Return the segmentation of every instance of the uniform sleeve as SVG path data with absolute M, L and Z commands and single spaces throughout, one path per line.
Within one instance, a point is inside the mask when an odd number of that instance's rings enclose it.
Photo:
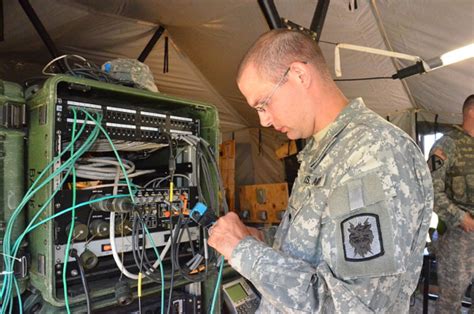
M 450 229 L 459 225 L 464 217 L 465 212 L 462 210 L 451 200 L 446 192 L 446 187 L 447 173 L 452 165 L 454 155 L 455 145 L 453 140 L 446 136 L 444 136 L 437 142 L 431 150 L 428 161 L 431 171 L 434 193 L 434 210 L 442 221 L 443 220 Z
M 235 269 L 252 282 L 265 298 L 277 308 L 285 306 L 294 311 L 307 312 L 366 313 L 393 311 L 397 309 L 407 310 L 409 297 L 416 285 L 421 267 L 422 254 L 431 213 L 433 197 L 429 171 L 418 149 L 411 142 L 395 151 L 376 145 L 371 146 L 374 151 L 366 154 L 356 153 L 348 159 L 345 173 L 340 177 L 328 200 L 329 214 L 319 222 L 322 260 L 314 266 L 296 257 L 274 249 L 250 237 L 244 238 L 233 251 L 230 263 Z M 367 144 L 360 140 L 361 145 Z
M 280 252 L 251 237 L 247 237 L 239 243 L 232 253 L 231 266 L 254 284 L 259 291 L 277 307 L 285 306 L 290 309 L 300 312 L 321 312 L 324 305 L 324 300 L 329 297 L 328 284 L 332 287 L 331 293 L 337 294 L 340 301 L 345 300 L 343 307 L 339 312 L 350 313 L 369 313 L 373 312 L 361 302 L 355 294 L 346 287 L 344 283 L 336 278 L 327 264 L 322 262 L 316 268 L 299 259 L 291 257 Z

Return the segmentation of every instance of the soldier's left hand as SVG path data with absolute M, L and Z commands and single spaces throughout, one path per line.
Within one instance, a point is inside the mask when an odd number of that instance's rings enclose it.
M 468 213 L 466 213 L 461 223 L 461 226 L 464 231 L 469 232 L 474 232 L 474 218 Z
M 218 219 L 216 223 L 210 228 L 209 233 L 210 235 L 207 243 L 225 257 L 225 259 L 229 260 L 234 249 L 238 244 L 241 240 L 250 235 L 251 235 L 245 225 L 241 221 L 237 214 L 231 212 Z

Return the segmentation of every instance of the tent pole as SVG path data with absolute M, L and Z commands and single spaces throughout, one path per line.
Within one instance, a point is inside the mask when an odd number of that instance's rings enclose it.
M 60 54 L 44 26 L 31 5 L 28 0 L 19 0 L 19 2 L 29 19 L 51 55 L 54 58 L 58 57 Z M 65 69 L 61 61 L 57 63 L 63 73 Z
M 258 0 L 258 3 L 261 9 L 270 28 L 271 29 L 273 29 L 282 28 L 282 24 L 280 16 L 277 10 L 273 0 Z
M 3 0 L 0 0 L 0 41 L 4 41 L 4 19 L 3 4 Z
M 311 23 L 310 30 L 314 31 L 317 35 L 316 38 L 316 42 L 319 42 L 325 19 L 329 5 L 330 0 L 319 0 L 316 7 L 313 18 Z

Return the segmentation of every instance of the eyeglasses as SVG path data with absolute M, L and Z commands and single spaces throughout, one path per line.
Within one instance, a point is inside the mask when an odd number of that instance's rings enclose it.
M 264 100 L 260 102 L 254 107 L 253 108 L 258 112 L 265 112 L 265 108 L 267 107 L 270 100 L 280 86 L 282 86 L 291 68 L 292 67 L 288 67 L 286 71 L 285 71 L 283 75 L 280 79 L 276 84 L 271 92 Z

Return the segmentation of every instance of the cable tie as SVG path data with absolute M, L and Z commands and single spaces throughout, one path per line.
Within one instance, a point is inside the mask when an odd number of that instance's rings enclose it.
M 0 273 L 0 275 L 3 275 L 12 274 L 15 272 L 11 271 L 4 271 Z
M 13 256 L 6 254 L 0 252 L 0 255 L 3 255 L 12 259 L 14 259 L 20 262 L 21 262 L 21 259 L 19 258 L 17 258 Z

